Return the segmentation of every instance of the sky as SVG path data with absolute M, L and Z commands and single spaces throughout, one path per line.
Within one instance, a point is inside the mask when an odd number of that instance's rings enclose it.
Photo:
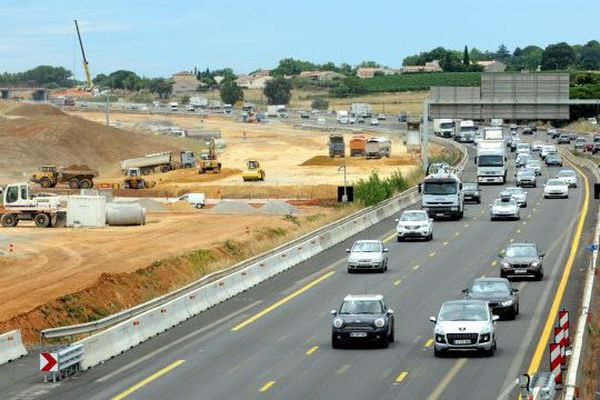
M 80 53 L 72 19 L 78 19 L 92 75 L 126 69 L 147 77 L 169 76 L 182 70 L 231 67 L 237 73 L 245 73 L 261 68 L 274 68 L 281 58 L 291 57 L 321 63 L 328 62 L 356 64 L 364 60 L 373 60 L 390 67 L 399 67 L 404 57 L 439 46 L 461 49 L 466 46 L 495 51 L 501 42 L 511 50 L 533 44 L 543 47 L 549 44 L 564 41 L 573 44 L 583 44 L 592 39 L 600 40 L 597 17 L 600 13 L 600 0 L 487 0 L 372 1 L 336 0 L 273 1 L 269 0 L 238 1 L 136 0 L 0 0 L 0 71 L 19 72 L 40 65 L 62 66 L 73 71 L 78 79 L 84 79 Z

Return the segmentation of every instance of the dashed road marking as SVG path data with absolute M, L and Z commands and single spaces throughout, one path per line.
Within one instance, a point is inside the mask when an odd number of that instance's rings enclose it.
M 406 377 L 408 375 L 408 371 L 403 371 L 396 377 L 395 382 L 395 383 L 399 383 L 403 381 Z
M 496 266 L 497 264 L 497 260 L 493 260 L 491 263 L 492 267 Z
M 306 355 L 311 355 L 317 351 L 319 347 L 320 346 L 314 346 L 312 347 L 306 351 Z
M 345 373 L 349 368 L 350 370 L 351 364 L 346 364 L 344 365 L 336 371 L 336 374 L 341 374 Z
M 426 348 L 431 347 L 433 344 L 434 340 L 435 339 L 431 338 L 427 340 L 424 346 Z
M 394 286 L 397 286 L 403 281 L 399 279 L 400 280 L 398 280 L 394 282 Z
M 516 231 L 517 235 L 519 233 L 521 233 L 521 231 L 522 230 L 518 229 Z
M 412 269 L 415 270 L 419 269 L 420 267 L 420 265 L 416 264 L 418 265 L 413 266 Z
M 450 243 L 448 241 L 444 241 L 446 242 L 442 242 L 444 243 L 441 245 L 446 246 Z
M 460 232 L 454 232 L 456 233 L 453 235 L 458 236 L 460 235 Z
M 464 228 L 468 228 L 470 225 L 471 224 L 467 223 L 464 225 Z
M 431 252 L 429 255 L 429 257 L 434 257 L 436 254 L 436 252 Z
M 271 387 L 275 385 L 276 382 L 274 381 L 270 381 L 266 383 L 259 389 L 259 392 L 263 393 L 268 391 Z

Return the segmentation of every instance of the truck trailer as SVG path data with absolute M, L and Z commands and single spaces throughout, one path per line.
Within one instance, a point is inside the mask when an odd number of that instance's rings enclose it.
M 455 121 L 451 119 L 434 119 L 434 134 L 441 137 L 448 138 L 453 138 L 456 126 Z
M 351 157 L 360 156 L 365 156 L 366 154 L 366 140 L 365 136 L 361 135 L 356 135 L 351 138 L 350 143 L 350 155 Z
M 477 166 L 478 183 L 498 183 L 503 184 L 506 182 L 507 168 L 507 160 L 504 141 L 501 139 L 499 140 L 479 140 L 477 144 L 477 155 L 475 159 L 475 163 Z
M 371 104 L 363 103 L 355 103 L 351 104 L 351 114 L 353 117 L 364 118 L 371 118 L 372 114 L 372 106 Z
M 338 133 L 332 133 L 329 137 L 329 142 L 328 146 L 329 150 L 329 156 L 333 158 L 336 156 L 345 157 L 345 144 L 343 135 Z
M 388 138 L 382 137 L 375 137 L 367 140 L 366 145 L 365 154 L 367 159 L 377 159 L 385 157 L 390 157 L 391 151 L 391 142 Z

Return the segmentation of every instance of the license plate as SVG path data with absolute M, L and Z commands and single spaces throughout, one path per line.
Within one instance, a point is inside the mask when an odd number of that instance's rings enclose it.
M 491 178 L 487 178 L 486 181 L 491 182 L 495 180 Z
M 472 342 L 469 340 L 455 340 L 455 344 L 469 344 Z
M 520 274 L 526 274 L 527 272 L 527 270 L 525 269 L 517 269 L 516 268 L 515 273 Z
M 355 338 L 362 337 L 366 337 L 367 335 L 367 333 L 365 332 L 351 332 L 350 335 L 350 337 L 357 337 Z

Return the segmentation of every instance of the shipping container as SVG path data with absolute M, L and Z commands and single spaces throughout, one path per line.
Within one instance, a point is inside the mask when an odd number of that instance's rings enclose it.
M 78 195 L 74 196 L 69 196 L 67 203 L 67 227 L 104 227 L 106 224 L 106 198 L 103 196 L 93 196 Z

